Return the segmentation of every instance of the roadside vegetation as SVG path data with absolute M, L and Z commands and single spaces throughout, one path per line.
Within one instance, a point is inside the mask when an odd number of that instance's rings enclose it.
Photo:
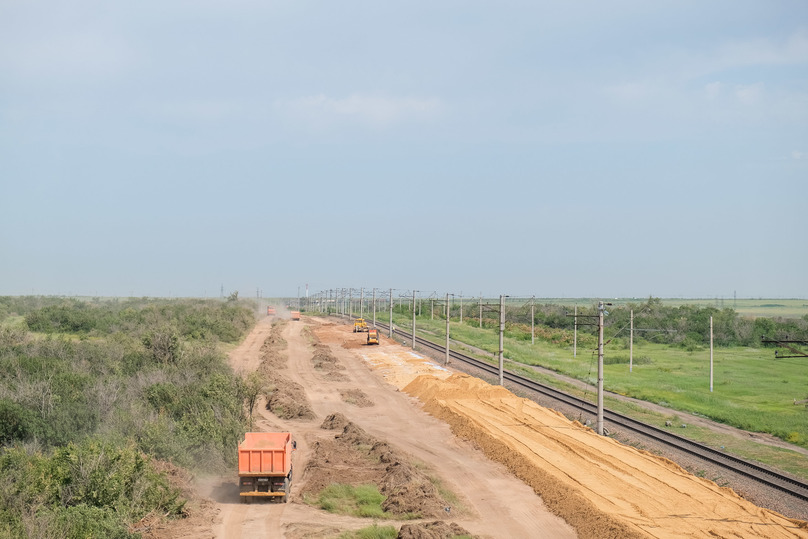
M 808 316 L 786 318 L 742 317 L 732 309 L 686 304 L 670 306 L 655 297 L 644 302 L 611 306 L 605 324 L 604 380 L 608 391 L 659 404 L 676 411 L 694 414 L 749 431 L 767 433 L 799 446 L 808 448 L 808 407 L 794 402 L 808 398 L 805 382 L 808 371 L 807 358 L 775 358 L 775 346 L 762 343 L 762 339 L 808 340 Z M 578 318 L 577 357 L 573 357 L 574 329 L 571 305 L 533 305 L 535 344 L 531 343 L 531 304 L 522 302 L 506 305 L 504 355 L 510 363 L 541 367 L 595 386 L 597 379 L 597 327 L 581 324 L 594 319 Z M 498 312 L 484 309 L 481 329 L 477 302 L 464 305 L 463 324 L 459 323 L 459 306 L 453 305 L 450 333 L 454 348 L 493 363 L 498 351 Z M 435 307 L 434 320 L 430 305 L 427 301 L 416 318 L 419 335 L 442 345 L 445 341 L 445 320 L 440 307 Z M 394 323 L 408 332 L 411 324 L 411 310 L 405 303 L 394 310 Z M 713 316 L 714 349 L 713 388 L 710 392 L 709 319 Z M 596 315 L 595 306 L 578 306 L 578 315 Z M 630 318 L 632 309 L 634 313 L 633 354 L 630 350 Z M 557 385 L 550 375 L 546 381 Z
M 164 472 L 175 465 L 193 471 L 226 470 L 234 464 L 235 447 L 249 423 L 244 404 L 249 392 L 244 382 L 230 371 L 221 347 L 237 343 L 255 323 L 252 309 L 233 296 L 227 301 L 205 300 L 77 300 L 35 297 L 0 297 L 0 537 L 137 537 L 145 523 L 156 518 L 182 516 L 185 503 L 179 490 Z

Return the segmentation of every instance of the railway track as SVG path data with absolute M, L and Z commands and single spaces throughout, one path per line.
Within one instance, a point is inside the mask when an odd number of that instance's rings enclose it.
M 660 428 L 641 422 L 619 413 L 604 408 L 604 423 L 613 430 L 626 429 L 668 447 L 695 457 L 720 468 L 743 476 L 800 500 L 808 501 L 808 483 L 787 476 L 754 463 L 725 453 L 721 451 L 677 435 Z M 503 370 L 503 379 L 516 386 L 542 395 L 554 401 L 562 403 L 591 417 L 595 417 L 597 413 L 597 405 L 590 402 L 508 371 Z M 497 377 L 499 373 L 498 367 L 450 349 L 450 361 L 459 361 Z M 416 336 L 416 344 L 445 355 L 445 347 Z M 394 334 L 409 341 L 413 338 L 410 333 L 394 328 Z M 377 323 L 379 327 L 389 332 L 389 325 Z

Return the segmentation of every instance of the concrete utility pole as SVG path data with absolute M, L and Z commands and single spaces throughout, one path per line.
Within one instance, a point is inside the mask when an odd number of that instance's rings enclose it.
M 364 289 L 363 287 L 359 290 L 361 290 L 360 295 L 360 317 L 364 318 Z
M 531 339 L 532 337 L 531 345 L 535 344 L 535 317 L 534 313 L 535 309 L 535 296 L 532 297 L 531 308 Z
M 431 309 L 431 320 L 434 320 L 434 299 L 430 299 Z
M 573 354 L 573 358 L 577 357 L 577 304 L 574 308 L 574 335 Z
M 504 318 L 504 298 L 508 296 L 500 295 L 500 312 L 499 351 L 498 355 L 499 363 L 499 385 L 504 386 L 504 329 L 505 325 Z
M 479 307 L 479 327 L 481 330 L 482 326 L 482 311 L 483 313 L 482 304 L 482 296 L 480 292 Z
M 634 321 L 633 308 L 630 312 L 630 373 L 633 372 L 633 341 L 634 325 Z
M 352 294 L 352 289 L 353 288 L 349 288 L 348 303 L 348 312 L 349 318 L 353 318 Z
M 373 288 L 373 300 L 372 298 L 373 304 L 373 326 L 375 329 L 376 325 L 376 288 Z
M 710 320 L 710 392 L 713 392 L 713 373 L 714 375 L 713 366 L 713 358 L 714 360 L 713 351 L 713 318 L 711 315 Z
M 459 320 L 462 325 L 463 319 L 463 299 L 462 292 L 461 290 L 460 297 L 460 318 Z
M 597 407 L 597 418 L 596 425 L 598 434 L 602 436 L 604 432 L 603 417 L 603 362 L 604 310 L 604 302 L 600 301 L 598 305 L 598 356 Z
M 389 336 L 392 340 L 393 336 L 393 297 L 392 293 L 393 289 L 390 287 L 389 294 Z
M 414 351 L 416 347 L 415 345 L 416 335 L 416 292 L 417 291 L 413 290 L 412 303 L 412 337 L 411 342 L 412 340 L 411 346 Z
M 446 318 L 446 338 L 445 349 L 446 347 L 445 356 L 445 365 L 449 365 L 449 356 L 450 350 L 449 346 L 450 338 L 450 320 L 448 316 Z M 446 297 L 446 302 L 448 306 L 449 295 L 447 292 Z

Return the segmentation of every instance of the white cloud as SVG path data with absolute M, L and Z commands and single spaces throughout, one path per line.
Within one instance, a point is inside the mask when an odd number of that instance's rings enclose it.
M 335 98 L 320 94 L 275 103 L 275 108 L 285 114 L 310 123 L 316 127 L 325 127 L 333 123 L 346 121 L 378 128 L 388 127 L 395 124 L 427 121 L 435 117 L 442 109 L 441 100 L 434 98 L 389 97 L 354 94 L 345 98 Z

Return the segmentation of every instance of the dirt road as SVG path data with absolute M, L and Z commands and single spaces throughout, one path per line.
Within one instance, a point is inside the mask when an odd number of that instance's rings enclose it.
M 301 476 L 315 441 L 334 436 L 319 427 L 326 416 L 338 412 L 376 438 L 383 440 L 436 472 L 444 485 L 460 498 L 452 521 L 479 537 L 576 537 L 574 530 L 560 518 L 548 512 L 532 489 L 516 478 L 501 465 L 491 461 L 471 444 L 454 436 L 447 425 L 423 411 L 417 400 L 400 391 L 389 381 L 393 375 L 399 381 L 412 379 L 419 370 L 404 364 L 397 369 L 395 364 L 371 366 L 358 352 L 370 348 L 358 346 L 365 340 L 364 334 L 353 334 L 347 326 L 334 326 L 308 320 L 321 342 L 329 346 L 344 368 L 342 382 L 317 373 L 312 363 L 312 339 L 304 335 L 305 322 L 288 322 L 282 334 L 287 343 L 287 376 L 302 385 L 318 418 L 312 421 L 282 421 L 259 405 L 260 415 L 255 430 L 293 432 L 298 447 L 293 456 L 294 476 L 291 499 L 288 504 L 240 504 L 235 475 L 200 482 L 200 493 L 210 499 L 215 516 L 209 532 L 199 526 L 185 535 L 225 538 L 254 537 L 333 537 L 344 531 L 373 525 L 371 520 L 334 515 L 305 504 L 298 497 L 306 478 Z M 269 334 L 272 322 L 264 318 L 242 344 L 229 355 L 233 369 L 246 374 L 260 363 L 260 345 Z M 345 400 L 343 394 L 358 389 L 372 405 L 359 407 Z M 372 349 L 377 356 L 389 350 L 409 354 L 402 346 L 383 338 L 381 345 Z M 380 525 L 401 525 L 403 521 L 375 521 Z M 424 372 L 431 372 L 431 363 L 425 362 Z

